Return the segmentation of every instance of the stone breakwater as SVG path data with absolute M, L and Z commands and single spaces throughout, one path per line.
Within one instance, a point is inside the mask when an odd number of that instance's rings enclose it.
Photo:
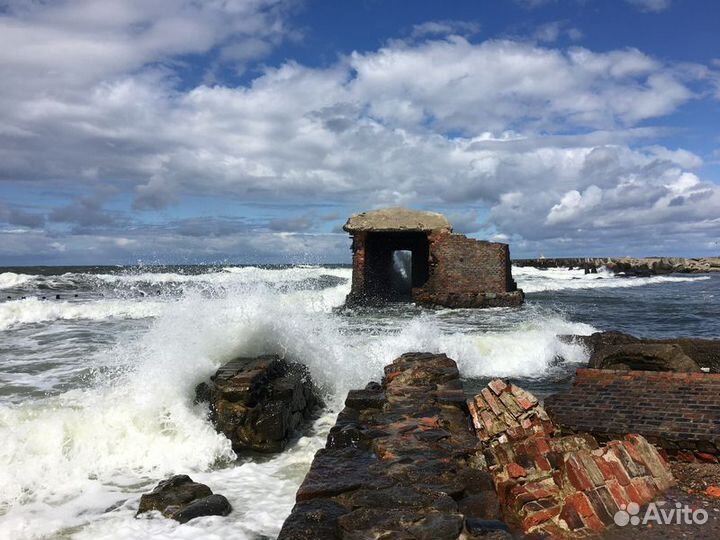
M 689 258 L 656 257 L 640 258 L 624 257 L 620 258 L 610 257 L 580 257 L 576 258 L 551 258 L 529 259 L 516 259 L 512 261 L 513 265 L 523 267 L 548 268 L 575 268 L 584 269 L 588 272 L 595 271 L 599 268 L 604 267 L 613 272 L 629 275 L 642 276 L 658 275 L 676 273 L 704 273 L 720 271 L 720 257 Z
M 351 391 L 324 448 L 319 450 L 296 496 L 297 502 L 280 533 L 279 540 L 392 538 L 397 539 L 435 539 L 512 538 L 509 529 L 526 534 L 570 538 L 598 532 L 613 524 L 613 514 L 631 502 L 646 504 L 672 484 L 672 476 L 665 461 L 643 437 L 634 434 L 600 447 L 590 435 L 557 437 L 557 428 L 533 395 L 513 385 L 497 379 L 474 398 L 467 401 L 455 362 L 442 354 L 406 353 L 387 366 L 382 383 L 369 383 L 365 389 Z

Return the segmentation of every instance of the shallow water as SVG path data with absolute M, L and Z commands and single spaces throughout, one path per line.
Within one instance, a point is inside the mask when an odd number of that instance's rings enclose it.
M 561 334 L 587 334 L 600 329 L 620 329 L 637 335 L 718 337 L 720 333 L 720 275 L 619 278 L 605 272 L 586 275 L 581 271 L 514 268 L 515 281 L 528 293 L 527 305 L 517 309 L 463 310 L 428 310 L 400 304 L 383 309 L 337 310 L 349 290 L 349 267 L 221 267 L 0 269 L 0 486 L 0 538 L 64 537 L 71 538 L 273 538 L 293 505 L 294 494 L 316 450 L 321 447 L 348 389 L 379 379 L 384 365 L 403 352 L 415 349 L 446 353 L 456 359 L 469 391 L 493 376 L 509 377 L 542 396 L 562 387 L 575 366 L 587 360 L 587 351 L 559 340 Z M 298 440 L 283 454 L 273 457 L 236 460 L 227 440 L 213 431 L 202 407 L 193 406 L 194 386 L 233 356 L 276 352 L 307 364 L 326 394 L 329 407 L 307 436 Z M 188 473 L 229 498 L 236 510 L 227 518 L 201 518 L 181 527 L 169 520 L 134 519 L 138 494 L 172 473 Z

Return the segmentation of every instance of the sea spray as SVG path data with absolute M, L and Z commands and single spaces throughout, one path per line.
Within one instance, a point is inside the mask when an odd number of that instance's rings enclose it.
M 522 309 L 463 310 L 427 310 L 402 304 L 381 310 L 339 310 L 349 289 L 349 268 L 286 268 L 273 270 L 229 267 L 204 274 L 174 274 L 155 278 L 151 272 L 86 277 L 105 296 L 73 301 L 4 302 L 27 312 L 5 328 L 4 336 L 41 336 L 46 344 L 53 329 L 69 328 L 81 341 L 80 323 L 92 334 L 94 325 L 121 329 L 114 343 L 76 362 L 91 367 L 93 376 L 68 381 L 72 388 L 56 395 L 15 404 L 3 401 L 0 407 L 0 481 L 5 487 L 0 494 L 0 536 L 64 535 L 89 538 L 251 537 L 276 534 L 293 501 L 294 493 L 316 449 L 321 447 L 348 390 L 381 378 L 383 365 L 410 349 L 444 352 L 457 360 L 463 377 L 551 378 L 566 375 L 568 367 L 588 359 L 582 347 L 557 339 L 560 334 L 590 334 L 596 327 L 571 321 L 558 308 L 529 301 Z M 329 407 L 311 431 L 278 456 L 235 463 L 227 441 L 213 430 L 203 406 L 193 404 L 194 387 L 226 361 L 238 355 L 250 356 L 273 352 L 307 364 L 325 393 Z M 213 518 L 182 527 L 164 520 L 136 520 L 132 518 L 138 494 L 171 473 L 188 473 L 229 497 L 237 510 L 227 519 Z M 541 290 L 594 280 L 570 271 L 570 275 L 517 276 L 520 287 L 543 280 Z M 54 278 L 85 286 L 78 272 Z M 603 276 L 602 282 L 614 285 L 638 280 Z M 158 292 L 155 297 L 129 298 L 129 294 Z M 52 357 L 55 349 L 38 350 L 38 356 Z M 647 278 L 652 283 L 669 283 L 656 278 Z

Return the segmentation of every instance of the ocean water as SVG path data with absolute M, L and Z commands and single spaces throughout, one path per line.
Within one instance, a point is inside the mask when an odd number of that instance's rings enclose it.
M 16 539 L 31 538 L 196 538 L 251 539 L 275 537 L 294 502 L 294 495 L 317 449 L 321 447 L 348 390 L 380 378 L 383 366 L 406 350 L 445 352 L 457 361 L 468 390 L 478 388 L 492 376 L 507 377 L 542 396 L 565 386 L 574 368 L 589 358 L 582 346 L 560 342 L 557 336 L 615 328 L 642 336 L 720 337 L 720 274 L 622 279 L 604 271 L 587 275 L 578 270 L 514 268 L 515 279 L 528 295 L 522 308 L 478 310 L 429 310 L 401 304 L 381 309 L 339 310 L 349 289 L 349 267 L 297 266 L 293 267 L 198 267 L 0 268 L 0 538 Z M 307 364 L 325 394 L 328 407 L 308 432 L 280 455 L 264 457 L 234 456 L 227 440 L 211 428 L 204 407 L 193 405 L 194 387 L 234 356 L 276 353 Z M 182 526 L 166 519 L 134 519 L 138 497 L 162 479 L 174 473 L 186 473 L 228 497 L 235 509 L 231 516 L 202 518 Z

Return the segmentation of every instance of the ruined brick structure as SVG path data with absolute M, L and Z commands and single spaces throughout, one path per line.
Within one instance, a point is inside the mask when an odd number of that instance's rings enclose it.
M 407 300 L 426 305 L 435 305 L 456 308 L 515 306 L 523 302 L 524 296 L 512 278 L 509 248 L 507 244 L 476 240 L 453 232 L 449 221 L 441 214 L 397 208 L 389 208 L 353 215 L 343 227 L 353 238 L 353 265 L 352 288 L 347 300 L 348 304 L 373 303 L 391 300 Z
M 569 391 L 554 395 L 545 400 L 546 407 L 554 422 L 567 432 L 588 432 L 602 440 L 616 438 L 632 429 L 663 449 L 669 456 L 685 461 L 696 460 L 720 462 L 720 373 L 692 373 L 587 369 L 578 369 L 574 385 Z
M 631 503 L 645 505 L 672 486 L 674 482 L 669 466 L 660 454 L 645 438 L 635 433 L 623 435 L 601 447 L 590 434 L 559 436 L 557 427 L 535 397 L 527 391 L 501 380 L 495 380 L 467 403 L 477 436 L 482 443 L 484 455 L 495 484 L 506 522 L 514 528 L 538 538 L 581 538 L 594 536 L 614 524 L 614 514 Z
M 282 540 L 430 539 L 435 540 L 511 539 L 526 535 L 530 538 L 589 538 L 613 526 L 615 513 L 631 504 L 646 505 L 675 483 L 665 458 L 639 434 L 628 434 L 601 447 L 589 434 L 563 436 L 534 395 L 509 382 L 494 379 L 475 397 L 467 400 L 456 362 L 443 354 L 405 353 L 385 368 L 382 382 L 371 382 L 363 389 L 350 391 L 324 448 L 316 453 L 311 466 L 296 495 L 296 503 L 277 539 Z

